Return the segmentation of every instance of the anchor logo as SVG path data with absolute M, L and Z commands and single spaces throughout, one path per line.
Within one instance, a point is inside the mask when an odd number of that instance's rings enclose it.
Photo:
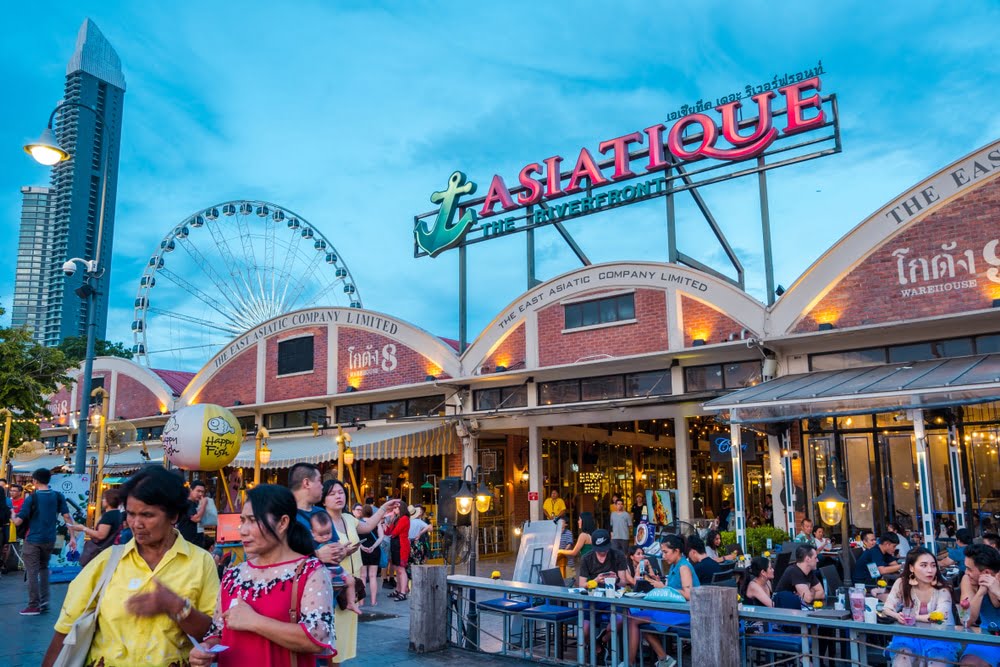
M 461 196 L 473 194 L 476 190 L 476 183 L 467 180 L 466 174 L 456 170 L 449 178 L 447 190 L 431 193 L 430 202 L 441 204 L 433 228 L 428 229 L 426 221 L 420 220 L 415 225 L 414 234 L 417 245 L 432 257 L 459 244 L 467 232 L 478 221 L 474 209 L 468 209 L 456 223 L 455 219 L 458 208 L 458 200 Z

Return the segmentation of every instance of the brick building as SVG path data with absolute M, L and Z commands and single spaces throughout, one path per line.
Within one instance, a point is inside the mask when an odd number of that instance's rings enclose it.
M 506 549 L 515 525 L 540 516 L 543 497 L 557 488 L 570 506 L 571 519 L 584 510 L 606 517 L 609 496 L 675 488 L 675 518 L 695 524 L 709 521 L 728 502 L 734 503 L 737 527 L 763 519 L 769 505 L 779 527 L 818 512 L 809 500 L 823 491 L 828 471 L 844 479 L 850 525 L 882 529 L 888 517 L 924 533 L 946 517 L 983 527 L 981 520 L 1000 510 L 1000 467 L 997 452 L 1000 388 L 1000 242 L 995 218 L 1000 211 L 1000 142 L 985 147 L 930 176 L 866 219 L 818 259 L 770 308 L 729 283 L 688 267 L 665 263 L 629 262 L 585 266 L 538 285 L 505 307 L 461 355 L 454 344 L 388 315 L 357 309 L 319 308 L 282 315 L 235 339 L 175 395 L 157 394 L 162 404 L 125 397 L 131 380 L 118 380 L 116 406 L 129 405 L 129 417 L 163 421 L 161 413 L 196 403 L 216 403 L 231 409 L 251 432 L 260 424 L 270 429 L 272 457 L 264 472 L 275 479 L 296 459 L 333 467 L 337 452 L 334 424 L 348 427 L 356 457 L 352 470 L 361 497 L 401 493 L 409 502 L 435 503 L 441 477 L 458 476 L 466 465 L 481 466 L 495 501 L 481 522 L 488 531 L 487 548 Z M 234 465 L 252 467 L 254 438 L 250 438 Z

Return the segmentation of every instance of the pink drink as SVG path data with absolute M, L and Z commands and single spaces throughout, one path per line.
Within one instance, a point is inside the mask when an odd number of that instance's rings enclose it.
M 850 606 L 853 620 L 861 623 L 864 619 L 864 607 L 865 603 L 864 598 L 864 592 L 852 590 L 850 594 Z
M 913 612 L 912 608 L 904 607 L 901 611 L 901 615 L 904 625 L 911 626 L 915 626 L 915 615 Z

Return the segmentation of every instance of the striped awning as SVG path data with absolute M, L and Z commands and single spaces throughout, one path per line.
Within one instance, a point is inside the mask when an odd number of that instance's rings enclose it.
M 380 425 L 345 431 L 351 438 L 350 446 L 357 460 L 366 460 L 431 456 L 453 453 L 460 450 L 461 443 L 457 437 L 453 426 L 437 421 L 431 422 L 392 424 Z M 318 435 L 274 435 L 268 439 L 268 446 L 271 451 L 270 462 L 262 465 L 262 469 L 276 469 L 287 468 L 299 462 L 318 464 L 336 460 L 338 456 L 338 446 L 336 440 L 336 430 L 328 429 Z M 247 438 L 231 466 L 249 468 L 254 466 L 256 443 L 252 437 Z

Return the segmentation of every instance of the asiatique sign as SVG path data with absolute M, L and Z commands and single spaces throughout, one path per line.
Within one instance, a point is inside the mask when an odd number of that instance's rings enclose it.
M 829 122 L 821 92 L 821 66 L 756 86 L 720 98 L 713 110 L 707 102 L 669 125 L 660 123 L 597 143 L 597 152 L 605 157 L 601 165 L 589 147 L 580 148 L 571 171 L 563 172 L 564 157 L 557 155 L 524 165 L 518 172 L 513 190 L 502 174 L 493 175 L 484 197 L 464 205 L 460 202 L 477 192 L 477 184 L 461 171 L 452 172 L 444 189 L 429 196 L 439 210 L 415 218 L 414 233 L 416 247 L 432 257 L 466 242 L 466 235 L 478 225 L 484 238 L 558 222 L 657 197 L 668 193 L 668 170 L 705 159 L 735 163 L 760 156 L 779 139 L 823 128 Z M 587 191 L 586 196 L 563 202 L 558 200 Z M 776 127 L 775 118 L 784 115 L 783 127 Z M 744 112 L 753 109 L 755 117 L 742 119 Z

